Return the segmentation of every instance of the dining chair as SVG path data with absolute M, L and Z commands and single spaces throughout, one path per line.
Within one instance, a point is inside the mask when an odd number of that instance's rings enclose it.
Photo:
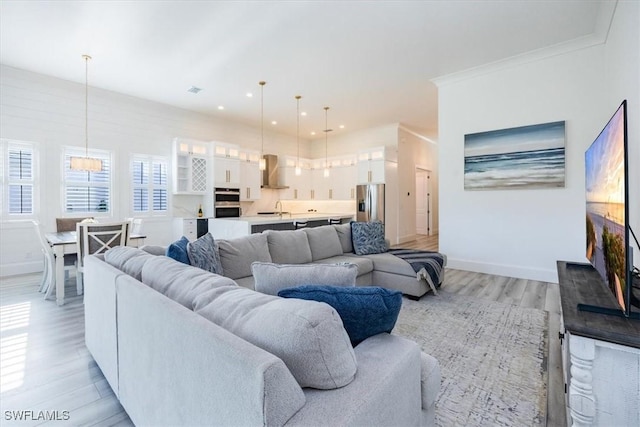
M 308 224 L 307 221 L 302 221 L 298 220 L 293 222 L 294 228 L 295 229 L 297 230 L 298 229 L 306 228 Z
M 72 231 L 76 231 L 76 224 L 83 221 L 88 219 L 93 220 L 93 217 L 89 217 L 87 218 L 56 218 L 56 231 L 59 232 Z
M 126 218 L 126 221 L 130 222 L 130 226 L 129 233 L 131 235 L 141 235 L 142 233 L 142 225 L 143 219 L 141 218 L 137 218 L 129 217 L 131 218 Z
M 44 264 L 43 273 L 38 292 L 45 293 L 45 300 L 51 295 L 53 288 L 52 284 L 55 276 L 55 258 L 54 253 L 46 238 L 42 225 L 38 221 L 34 220 L 32 222 L 34 226 L 36 234 L 39 240 L 41 246 L 41 250 L 44 258 Z M 64 258 L 65 264 L 64 262 L 65 273 L 76 268 L 75 262 L 75 258 L 69 257 Z
M 83 291 L 83 261 L 85 256 L 93 254 L 100 254 L 105 252 L 109 249 L 118 246 L 124 246 L 129 244 L 129 236 L 130 222 L 126 221 L 115 223 L 76 223 L 77 239 L 77 248 L 78 260 L 77 289 L 78 295 L 82 295 Z

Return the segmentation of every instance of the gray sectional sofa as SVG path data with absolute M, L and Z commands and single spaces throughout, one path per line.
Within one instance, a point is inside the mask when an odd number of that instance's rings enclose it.
M 339 237 L 342 254 L 336 254 L 335 238 L 322 243 L 320 231 L 267 233 L 219 243 L 221 260 L 228 278 L 137 249 L 126 247 L 114 248 L 103 255 L 86 257 L 85 266 L 85 329 L 87 346 L 122 405 L 136 425 L 312 425 L 385 425 L 434 425 L 436 399 L 440 385 L 440 368 L 435 358 L 421 352 L 417 344 L 404 338 L 386 333 L 375 335 L 352 347 L 336 311 L 325 303 L 284 298 L 263 294 L 247 288 L 253 284 L 247 259 L 270 262 L 327 262 L 359 260 L 359 283 L 368 284 L 375 280 L 398 275 L 376 276 L 373 259 L 348 255 Z M 309 241 L 306 247 L 301 243 L 300 232 Z
M 251 266 L 253 261 L 272 262 L 281 264 L 328 263 L 352 263 L 358 266 L 357 286 L 373 285 L 401 291 L 405 295 L 415 298 L 420 298 L 434 287 L 439 287 L 439 283 L 429 284 L 426 278 L 418 276 L 409 263 L 393 255 L 385 253 L 366 255 L 355 255 L 351 238 L 350 224 L 324 226 L 293 231 L 280 231 L 268 230 L 260 234 L 255 234 L 231 240 L 218 240 L 220 257 L 225 276 L 234 280 L 241 286 L 254 289 L 255 281 L 252 275 Z

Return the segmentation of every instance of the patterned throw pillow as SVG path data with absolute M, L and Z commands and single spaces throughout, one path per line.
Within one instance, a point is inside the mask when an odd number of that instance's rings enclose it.
M 402 295 L 400 291 L 391 290 L 379 287 L 368 286 L 364 287 L 341 287 L 314 285 L 307 285 L 284 289 L 278 292 L 278 296 L 288 298 L 311 300 L 327 303 L 337 311 L 343 322 L 344 327 L 348 334 L 353 346 L 355 346 L 367 338 L 380 333 L 390 333 L 394 327 L 402 304 Z
M 187 251 L 191 265 L 219 275 L 223 275 L 223 269 L 220 260 L 218 245 L 211 234 L 207 233 L 193 242 L 189 242 L 187 246 Z
M 351 222 L 351 232 L 353 247 L 356 255 L 362 255 L 383 253 L 387 251 L 387 246 L 385 240 L 385 235 L 384 224 L 380 222 Z

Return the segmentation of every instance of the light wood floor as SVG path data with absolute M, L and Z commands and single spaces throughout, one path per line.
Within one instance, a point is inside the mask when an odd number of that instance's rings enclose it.
M 66 290 L 69 302 L 62 307 L 57 307 L 54 301 L 44 301 L 41 294 L 37 292 L 40 274 L 0 278 L 0 329 L 1 333 L 0 382 L 0 423 L 3 427 L 11 425 L 27 426 L 56 424 L 92 426 L 130 426 L 131 422 L 114 395 L 99 369 L 84 345 L 84 320 L 82 298 L 75 296 L 75 280 L 73 276 L 68 280 Z M 566 426 L 563 385 L 559 342 L 557 338 L 559 329 L 559 290 L 556 284 L 447 269 L 442 290 L 480 298 L 549 311 L 549 370 L 547 426 Z M 69 422 L 39 420 L 15 421 L 7 419 L 7 410 L 12 417 L 15 411 L 33 411 L 31 418 L 38 417 L 38 411 L 49 411 L 49 415 L 65 416 L 64 411 L 68 411 Z M 398 245 L 405 248 L 438 250 L 437 237 L 420 236 L 416 241 Z

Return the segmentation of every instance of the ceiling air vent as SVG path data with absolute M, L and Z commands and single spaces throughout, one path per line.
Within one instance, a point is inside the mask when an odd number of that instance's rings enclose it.
M 187 91 L 188 92 L 195 94 L 199 93 L 203 89 L 195 86 L 191 86 Z

